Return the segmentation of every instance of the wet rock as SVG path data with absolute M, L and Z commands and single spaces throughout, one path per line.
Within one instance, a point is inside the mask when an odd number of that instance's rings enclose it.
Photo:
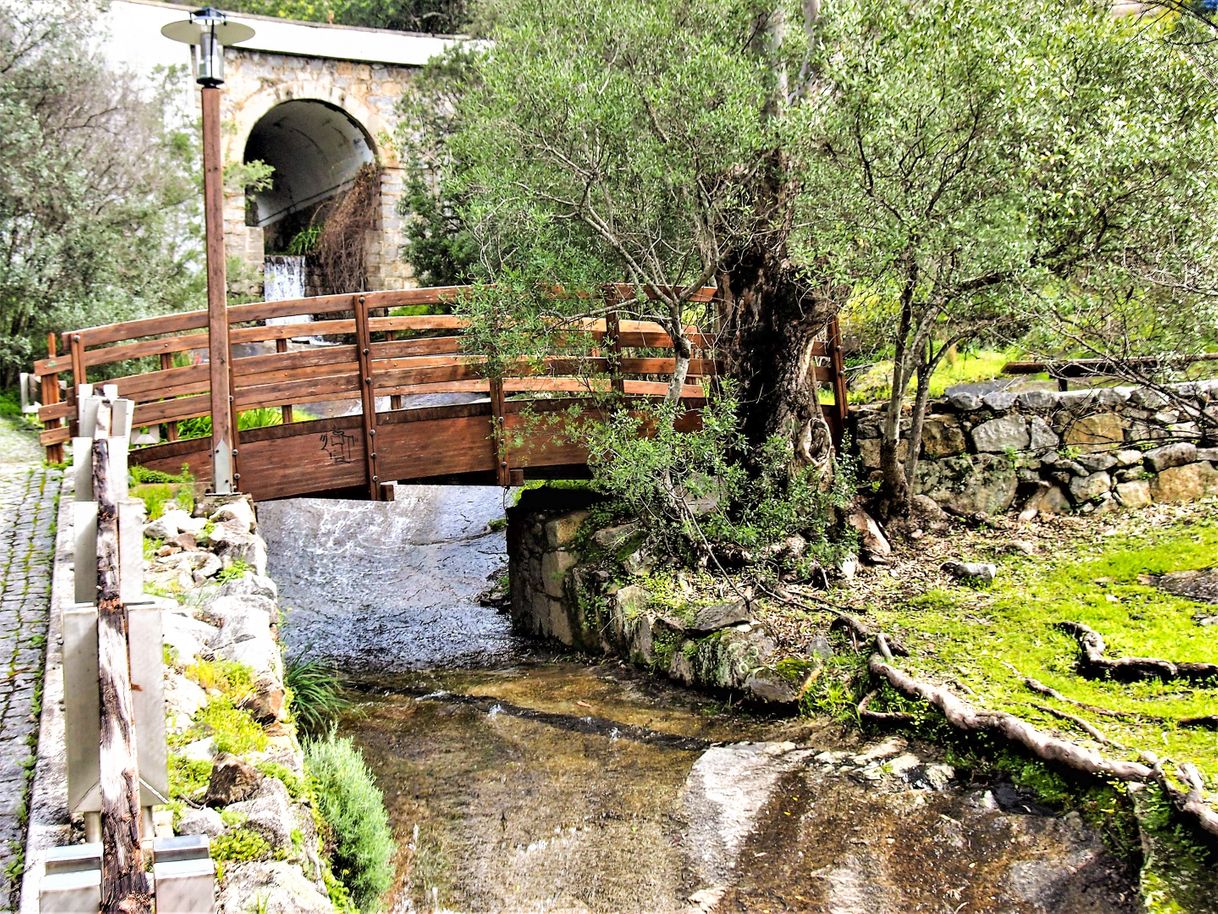
M 955 561 L 950 561 L 942 564 L 941 569 L 958 580 L 969 582 L 991 583 L 995 579 L 997 570 L 996 565 L 989 563 L 975 563 Z
M 1179 442 L 1147 451 L 1144 456 L 1146 464 L 1150 470 L 1157 473 L 1170 468 L 1184 465 L 1193 462 L 1196 458 L 1196 445 L 1186 442 Z
M 742 600 L 737 600 L 705 606 L 698 608 L 688 627 L 690 631 L 708 633 L 743 623 L 752 621 L 752 615 L 746 602 Z
M 559 549 L 543 553 L 541 560 L 541 577 L 546 594 L 554 598 L 561 598 L 564 593 L 564 587 L 567 573 L 576 563 L 575 555 Z
M 255 793 L 264 776 L 249 763 L 234 755 L 224 754 L 216 759 L 208 785 L 205 803 L 212 806 L 227 806 L 247 799 Z
M 254 905 L 261 914 L 332 914 L 334 908 L 328 897 L 306 878 L 299 868 L 284 862 L 273 861 L 230 864 L 225 866 L 225 878 L 218 902 L 217 914 L 248 914 Z
M 789 743 L 741 743 L 707 750 L 694 764 L 681 792 L 681 811 L 686 823 L 686 842 L 699 875 L 707 882 L 720 885 L 730 878 L 743 843 L 753 829 L 756 818 L 770 799 L 784 774 L 805 763 L 814 753 L 810 750 L 802 750 Z
M 1027 420 L 1017 415 L 1009 415 L 990 420 L 975 427 L 972 431 L 972 438 L 977 452 L 1002 453 L 1008 450 L 1024 450 L 1029 446 L 1030 440 Z

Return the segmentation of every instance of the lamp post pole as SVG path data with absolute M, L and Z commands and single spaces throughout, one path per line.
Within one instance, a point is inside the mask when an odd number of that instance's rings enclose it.
M 202 102 L 203 167 L 204 173 L 204 210 L 206 245 L 210 409 L 212 421 L 211 451 L 212 455 L 212 490 L 217 494 L 231 494 L 234 490 L 234 458 L 236 451 L 233 433 L 233 407 L 231 391 L 229 326 L 226 296 L 226 272 L 223 215 L 223 196 L 220 139 L 220 87 L 204 85 L 200 91 Z
M 234 470 L 236 447 L 230 365 L 230 345 L 226 293 L 226 269 L 224 244 L 222 167 L 220 143 L 220 87 L 223 83 L 223 46 L 253 38 L 254 30 L 244 24 L 229 22 L 225 14 L 210 6 L 190 13 L 188 20 L 168 24 L 160 30 L 167 38 L 190 45 L 196 81 L 201 87 L 206 253 L 210 408 L 212 424 L 212 489 L 215 494 L 233 494 L 238 476 Z

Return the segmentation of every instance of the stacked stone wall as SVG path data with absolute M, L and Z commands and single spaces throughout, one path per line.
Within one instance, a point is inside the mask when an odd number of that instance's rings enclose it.
M 924 427 L 916 489 L 955 514 L 996 514 L 1017 507 L 1048 513 L 1105 511 L 1118 506 L 1137 507 L 1156 502 L 1181 503 L 1218 495 L 1218 380 L 1177 385 L 1167 391 L 1122 387 L 1060 392 L 1050 391 L 959 393 L 931 403 Z M 852 409 L 852 433 L 863 483 L 879 478 L 882 413 L 880 407 L 863 406 Z

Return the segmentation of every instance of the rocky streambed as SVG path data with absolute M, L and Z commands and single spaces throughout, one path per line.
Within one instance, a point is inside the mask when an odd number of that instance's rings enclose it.
M 341 726 L 362 748 L 384 792 L 400 847 L 398 877 L 389 908 L 395 911 L 579 912 L 1116 912 L 1141 910 L 1135 877 L 1075 815 L 1053 816 L 1005 784 L 966 784 L 931 748 L 888 737 L 865 740 L 831 722 L 757 716 L 614 663 L 555 655 L 512 635 L 507 617 L 477 604 L 477 595 L 504 565 L 503 536 L 488 526 L 503 513 L 499 490 L 400 488 L 397 502 L 377 505 L 307 500 L 262 504 L 258 514 L 287 618 L 288 649 L 334 661 L 349 679 L 356 702 Z

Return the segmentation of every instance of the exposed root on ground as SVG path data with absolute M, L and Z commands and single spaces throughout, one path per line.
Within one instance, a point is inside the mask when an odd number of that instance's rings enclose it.
M 1130 682 L 1154 679 L 1166 681 L 1181 679 L 1196 682 L 1208 679 L 1218 678 L 1218 664 L 1190 662 L 1174 662 L 1162 659 L 1133 657 L 1111 658 L 1105 656 L 1106 646 L 1102 636 L 1087 625 L 1076 622 L 1059 622 L 1057 628 L 1075 637 L 1082 651 L 1078 664 L 1080 674 L 1089 679 L 1110 679 L 1123 682 Z
M 1160 784 L 1177 810 L 1192 820 L 1211 837 L 1218 838 L 1218 812 L 1206 802 L 1203 791 L 1204 785 L 1197 768 L 1186 764 L 1178 768 L 1179 779 L 1189 787 L 1186 791 L 1175 784 L 1165 775 L 1157 758 L 1147 753 L 1140 762 L 1111 759 L 1098 752 L 1046 732 L 1010 713 L 979 708 L 961 699 L 947 689 L 906 673 L 892 665 L 894 658 L 884 635 L 878 634 L 875 641 L 877 650 L 869 659 L 868 668 L 872 675 L 887 682 L 902 695 L 924 701 L 938 709 L 951 724 L 962 731 L 991 733 L 1021 747 L 1043 761 L 1059 765 L 1080 773 L 1130 782 L 1152 782 Z M 1086 723 L 1070 715 L 1073 723 Z M 1065 714 L 1045 708 L 1059 717 Z
M 1024 675 L 1012 664 L 1004 662 L 1004 666 L 1020 678 L 1025 687 L 1034 692 L 1072 705 L 1102 716 L 1114 717 L 1118 718 L 1133 716 L 1124 712 L 1117 711 L 1086 703 L 1073 699 L 1031 677 Z

